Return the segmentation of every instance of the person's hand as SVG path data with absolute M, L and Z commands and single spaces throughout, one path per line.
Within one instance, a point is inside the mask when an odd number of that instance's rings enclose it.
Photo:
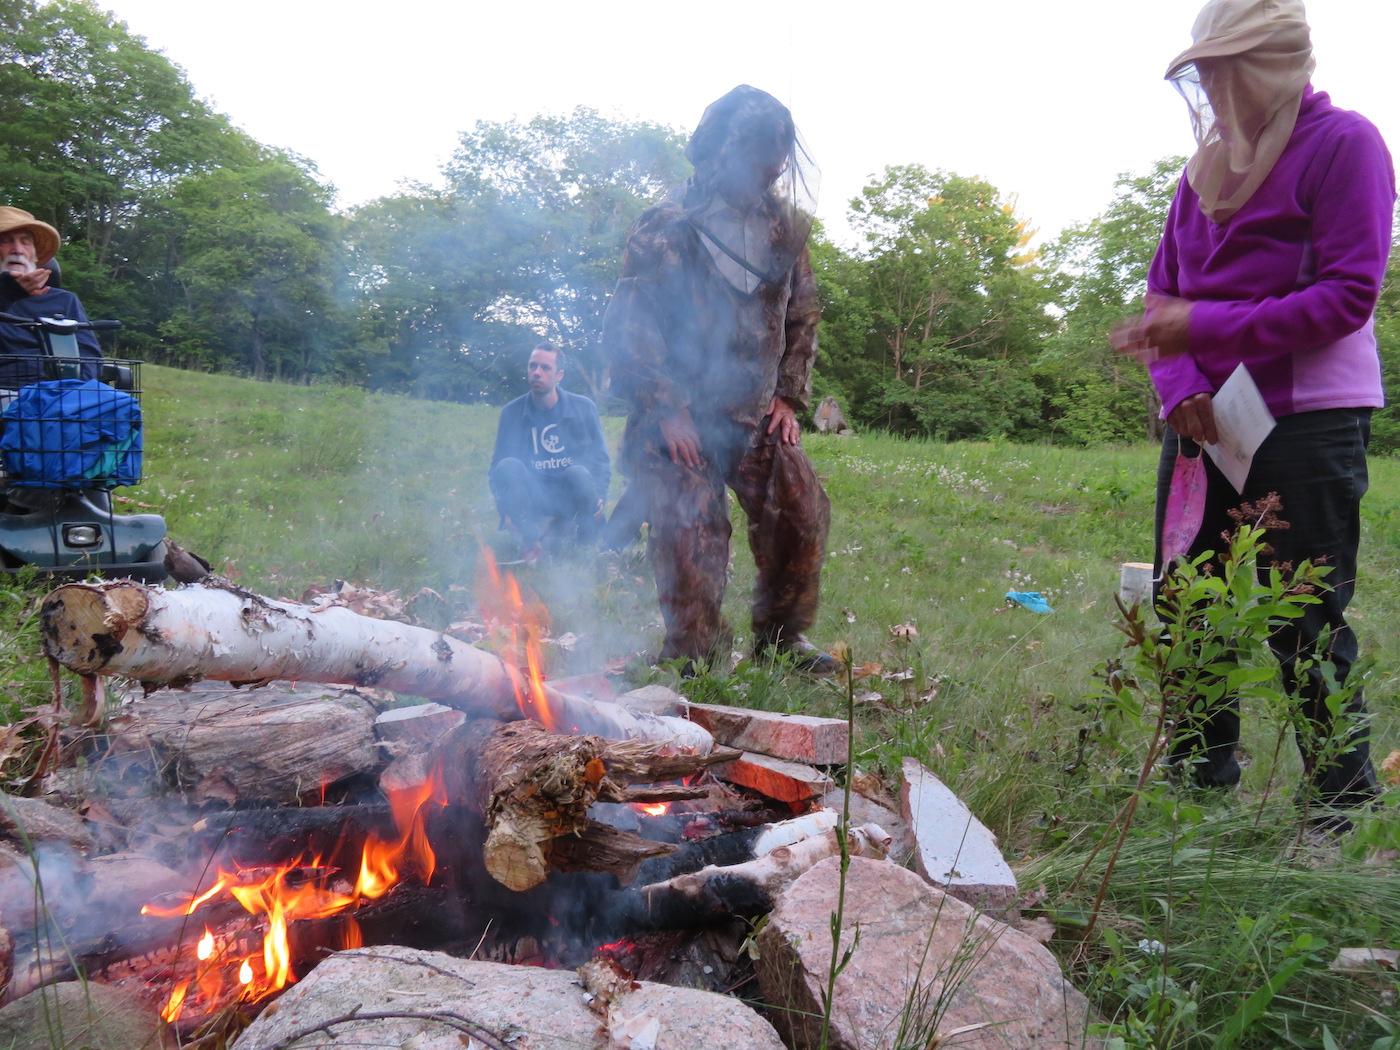
M 1167 296 L 1150 294 L 1145 297 L 1145 312 L 1139 317 L 1118 322 L 1109 333 L 1110 344 L 1117 353 L 1137 358 L 1145 366 L 1161 357 L 1183 354 L 1189 352 L 1189 322 L 1192 305 L 1190 301 Z
M 782 398 L 774 396 L 770 406 L 770 422 L 765 434 L 771 435 L 778 430 L 781 443 L 797 445 L 800 439 L 800 428 L 794 409 Z
M 704 464 L 700 439 L 688 409 L 682 409 L 679 413 L 662 420 L 659 424 L 662 436 L 666 443 L 667 450 L 673 462 L 697 469 L 702 468 Z
M 1143 317 L 1144 337 L 1148 344 L 1155 348 L 1159 356 L 1172 356 L 1188 353 L 1190 348 L 1190 317 L 1193 304 L 1188 300 L 1149 293 L 1144 300 L 1146 308 Z
M 1143 319 L 1140 315 L 1136 318 L 1120 320 L 1114 324 L 1109 333 L 1109 341 L 1113 350 L 1120 355 L 1134 357 L 1143 365 L 1149 365 L 1157 359 L 1158 355 L 1154 347 L 1150 346 L 1146 340 Z
M 51 270 L 39 268 L 25 273 L 19 273 L 11 272 L 15 280 L 28 295 L 38 295 L 47 291 L 47 283 L 51 275 Z
M 1218 435 L 1213 414 L 1211 394 L 1202 392 L 1187 398 L 1178 404 L 1167 417 L 1167 422 L 1177 434 L 1188 436 L 1199 444 L 1217 444 Z

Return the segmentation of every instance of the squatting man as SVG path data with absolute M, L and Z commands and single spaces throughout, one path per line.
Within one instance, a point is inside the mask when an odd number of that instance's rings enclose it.
M 595 542 L 604 518 L 604 504 L 610 480 L 610 461 L 596 405 L 591 399 L 560 388 L 566 369 L 563 349 L 544 341 L 531 350 L 527 368 L 529 392 L 507 404 L 501 411 L 490 470 L 490 485 L 503 525 L 516 536 L 526 561 L 538 560 L 545 539 L 569 541 L 588 546 Z

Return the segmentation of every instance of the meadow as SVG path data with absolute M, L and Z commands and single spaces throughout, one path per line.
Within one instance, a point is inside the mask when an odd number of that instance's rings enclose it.
M 866 435 L 803 439 L 833 502 L 833 525 L 814 640 L 845 655 L 855 672 L 848 682 L 812 682 L 743 660 L 751 568 L 738 511 L 727 615 L 737 632 L 735 665 L 684 684 L 693 698 L 786 711 L 856 715 L 856 766 L 895 787 L 901 759 L 914 756 L 945 781 L 998 836 L 1020 880 L 1027 916 L 1045 916 L 1057 932 L 1051 946 L 1107 1019 L 1113 1047 L 1400 1048 L 1394 969 L 1359 975 L 1329 969 L 1340 948 L 1400 949 L 1400 815 L 1394 796 L 1335 849 L 1307 849 L 1294 795 L 1301 767 L 1276 705 L 1245 706 L 1245 748 L 1251 761 L 1239 790 L 1203 793 L 1143 767 L 1151 734 L 1151 690 L 1143 713 L 1105 698 L 1112 661 L 1132 661 L 1115 596 L 1121 562 L 1151 560 L 1153 447 L 1086 449 L 987 443 L 942 444 Z M 148 367 L 145 374 L 146 480 L 118 505 L 163 513 L 174 538 L 250 590 L 291 599 L 336 579 L 399 592 L 424 624 L 476 617 L 483 550 L 509 563 L 517 554 L 498 525 L 485 480 L 498 410 L 367 394 L 356 389 L 295 387 Z M 552 675 L 611 669 L 624 682 L 677 681 L 677 669 L 653 663 L 662 632 L 644 552 L 640 544 L 614 558 L 571 553 L 512 569 L 550 610 Z M 1392 625 L 1400 618 L 1400 459 L 1373 459 L 1354 622 L 1372 664 L 1366 684 L 1377 760 L 1400 748 L 1400 641 Z M 11 707 L 32 703 L 46 676 L 32 655 L 32 605 L 12 586 L 2 610 L 15 628 L 0 657 Z M 1041 615 L 1006 599 L 1007 591 L 1038 591 L 1055 611 Z M 1137 811 L 1121 841 L 1117 817 L 1133 797 Z M 622 420 L 604 420 L 614 440 Z

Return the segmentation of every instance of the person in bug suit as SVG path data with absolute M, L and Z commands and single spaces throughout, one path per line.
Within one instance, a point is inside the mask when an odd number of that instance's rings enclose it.
M 604 343 L 611 361 L 613 390 L 630 406 L 620 458 L 646 503 L 650 552 L 666 633 L 661 659 L 682 658 L 690 669 L 727 654 L 734 641 L 722 614 L 731 531 L 725 487 L 732 490 L 745 513 L 757 577 L 752 604 L 753 653 L 757 659 L 785 658 L 804 673 L 831 674 L 837 662 L 805 637 L 818 608 L 820 574 L 830 516 L 829 502 L 801 446 L 797 414 L 807 408 L 820 312 L 806 242 L 812 223 L 816 174 L 786 106 L 765 92 L 743 84 L 708 106 L 685 150 L 695 174 L 640 217 L 629 235 L 620 279 L 604 320 Z

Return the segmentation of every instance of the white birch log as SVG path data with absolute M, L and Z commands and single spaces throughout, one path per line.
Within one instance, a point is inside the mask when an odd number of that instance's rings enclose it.
M 275 680 L 308 681 L 366 686 L 440 701 L 480 717 L 508 720 L 531 717 L 559 733 L 589 732 L 612 739 L 672 740 L 679 747 L 708 754 L 713 742 L 707 731 L 685 719 L 632 712 L 614 703 L 585 701 L 545 686 L 535 699 L 521 673 L 495 655 L 438 632 L 400 622 L 366 617 L 339 606 L 307 606 L 261 597 L 216 577 L 201 584 L 168 591 L 128 580 L 63 585 L 46 596 L 40 617 L 44 651 L 65 667 L 84 675 L 121 675 L 146 683 L 185 685 L 205 678 L 255 685 Z

